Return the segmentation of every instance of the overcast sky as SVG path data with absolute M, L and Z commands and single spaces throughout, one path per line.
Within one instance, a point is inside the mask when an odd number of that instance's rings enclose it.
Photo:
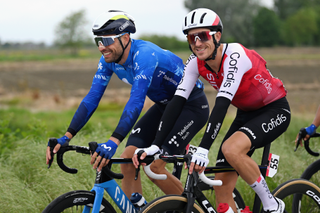
M 57 25 L 66 17 L 72 13 L 77 12 L 83 9 L 86 11 L 86 18 L 89 22 L 88 29 L 88 34 L 91 35 L 91 28 L 94 21 L 100 14 L 111 9 L 116 9 L 125 11 L 134 16 L 137 32 L 131 36 L 135 38 L 144 34 L 153 34 L 175 36 L 180 39 L 186 39 L 181 30 L 182 20 L 188 11 L 184 6 L 184 0 L 53 0 L 10 0 L 3 1 L 0 7 L 0 38 L 1 42 L 23 42 L 27 41 L 36 42 L 44 42 L 51 45 L 55 37 L 54 31 Z M 274 2 L 271 0 L 263 0 L 269 2 Z M 270 5 L 270 3 L 265 4 Z

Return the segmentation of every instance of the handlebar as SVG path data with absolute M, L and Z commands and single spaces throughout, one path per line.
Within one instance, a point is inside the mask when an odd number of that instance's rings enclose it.
M 78 153 L 86 154 L 90 155 L 90 154 L 95 152 L 95 151 L 98 146 L 97 142 L 89 142 L 89 147 L 88 147 L 73 145 L 62 146 L 57 153 L 57 163 L 62 170 L 68 173 L 75 174 L 79 171 L 75 168 L 71 168 L 64 164 L 63 157 L 64 154 L 69 151 L 75 151 Z M 114 172 L 110 170 L 113 163 L 132 163 L 132 159 L 130 158 L 111 158 L 107 166 L 103 167 L 103 172 L 109 176 L 116 179 L 121 179 L 123 178 L 123 174 L 119 173 L 114 173 Z M 48 169 L 51 165 L 54 159 L 53 150 L 54 148 L 57 144 L 57 139 L 55 138 L 50 138 L 49 140 L 51 155 L 51 159 L 49 162 Z M 154 161 L 154 156 L 147 156 L 143 161 L 144 163 L 149 164 Z
M 156 156 L 155 154 L 155 160 L 160 159 L 164 160 L 164 161 L 169 163 L 178 162 L 187 162 L 187 164 L 190 164 L 192 156 L 190 154 L 182 155 L 161 155 L 157 154 Z M 202 181 L 210 186 L 220 186 L 222 185 L 222 181 L 220 180 L 212 180 L 206 177 L 203 171 L 199 176 L 200 180 L 202 180 Z M 151 163 L 150 165 L 145 166 L 144 169 L 147 175 L 152 178 L 155 179 L 165 180 L 168 177 L 164 174 L 157 174 L 152 172 L 150 168 Z
M 319 152 L 316 152 L 312 150 L 311 149 L 309 145 L 309 142 L 310 138 L 316 137 L 320 137 L 320 133 L 316 132 L 311 135 L 310 136 L 307 140 L 304 140 L 304 146 L 306 150 L 310 155 L 315 156 L 319 156 L 320 154 Z M 299 132 L 299 133 L 296 146 L 295 151 L 296 151 L 299 146 L 299 141 L 304 139 L 303 138 L 305 137 L 306 133 L 306 132 L 305 128 L 301 128 Z
M 146 158 L 140 161 L 148 164 L 144 168 L 146 174 L 150 177 L 154 179 L 164 180 L 168 177 L 164 174 L 157 174 L 153 172 L 150 168 L 151 164 L 154 160 L 160 159 L 168 163 L 185 162 L 189 165 L 191 161 L 192 155 L 188 154 L 184 155 L 169 155 L 157 154 L 153 156 L 146 156 Z M 63 160 L 63 156 L 66 152 L 71 151 L 76 151 L 77 153 L 88 154 L 94 153 L 98 146 L 97 142 L 89 142 L 89 147 L 73 145 L 62 146 L 57 153 L 57 163 L 62 170 L 68 173 L 75 174 L 79 171 L 75 168 L 71 168 L 64 164 Z M 123 174 L 119 173 L 115 173 L 110 170 L 112 163 L 132 163 L 132 158 L 111 158 L 107 166 L 103 167 L 102 171 L 112 178 L 119 179 L 123 179 Z M 219 180 L 212 180 L 206 177 L 203 172 L 198 177 L 205 183 L 211 186 L 221 186 L 223 181 Z M 49 140 L 51 155 L 51 159 L 49 163 L 48 167 L 49 169 L 54 159 L 53 150 L 57 143 L 57 138 L 50 138 Z

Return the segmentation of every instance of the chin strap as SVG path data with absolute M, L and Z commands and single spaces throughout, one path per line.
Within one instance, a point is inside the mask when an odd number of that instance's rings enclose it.
M 127 48 L 131 41 L 131 37 L 130 39 L 126 46 L 124 47 L 120 38 L 118 38 L 119 41 L 123 49 L 123 51 L 121 55 L 120 54 L 119 58 L 114 62 L 117 63 L 121 60 L 125 50 Z
M 204 60 L 206 61 L 210 60 L 214 60 L 216 56 L 218 47 L 220 46 L 220 42 L 221 41 L 217 42 L 214 36 L 211 37 L 213 37 L 213 41 L 215 46 L 215 49 L 212 54 L 210 58 L 209 56 L 207 59 Z

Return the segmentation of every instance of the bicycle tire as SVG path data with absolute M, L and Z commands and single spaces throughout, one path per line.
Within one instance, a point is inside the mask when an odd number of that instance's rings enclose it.
M 75 191 L 71 191 L 64 194 L 60 196 L 55 199 L 44 209 L 42 213 L 51 213 L 70 212 L 82 212 L 84 206 L 92 206 L 94 201 L 95 195 L 95 193 L 90 191 L 81 190 L 77 190 Z M 115 209 L 112 206 L 108 201 L 103 198 L 101 205 L 101 207 L 99 213 L 116 213 Z
M 244 209 L 245 207 L 245 203 L 239 191 L 235 188 L 234 187 L 233 194 L 233 198 L 235 202 L 237 209 Z M 214 190 L 212 186 L 209 186 L 209 185 L 205 183 L 200 180 L 198 184 L 197 185 L 201 191 L 212 190 Z M 214 178 L 214 176 L 206 176 L 209 178 L 213 180 Z
M 160 197 L 150 202 L 145 206 L 141 209 L 139 213 L 154 213 L 173 212 L 177 213 L 179 212 L 183 212 L 185 207 L 187 203 L 187 198 L 184 197 L 180 195 L 167 195 Z M 194 203 L 193 207 L 192 212 L 197 213 L 205 213 L 197 203 Z
M 300 178 L 302 178 L 310 181 L 310 179 L 312 183 L 313 181 L 311 179 L 320 169 L 320 159 L 315 161 L 311 164 L 310 164 L 302 174 Z M 296 194 L 295 196 L 294 194 L 293 201 L 295 203 L 299 203 L 301 201 L 302 197 L 302 195 L 300 194 Z
M 320 170 L 320 159 L 319 159 L 315 161 L 307 167 L 307 168 L 303 173 L 300 178 L 301 178 L 305 179 L 310 180 L 312 176 Z
M 310 212 L 314 213 L 316 212 L 320 212 L 320 188 L 311 182 L 307 180 L 299 178 L 300 179 L 293 179 L 285 182 L 279 185 L 272 193 L 275 196 L 279 198 L 284 201 L 286 205 L 285 208 L 286 212 L 298 213 L 299 212 Z M 302 194 L 303 199 L 299 202 L 295 203 L 291 197 L 295 195 L 293 194 Z

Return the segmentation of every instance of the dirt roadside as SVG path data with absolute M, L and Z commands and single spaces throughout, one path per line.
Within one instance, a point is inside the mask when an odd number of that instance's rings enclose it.
M 77 106 L 81 100 L 86 94 L 91 86 L 91 82 L 96 70 L 98 60 L 87 59 L 83 60 L 78 60 L 59 60 L 43 62 L 0 62 L 0 107 L 6 107 L 13 100 L 21 99 L 20 105 L 35 110 L 59 110 L 66 109 Z M 268 67 L 274 76 L 280 78 L 284 83 L 288 92 L 288 97 L 293 113 L 314 113 L 320 103 L 320 67 L 320 61 L 316 59 L 303 59 L 299 60 L 293 59 L 285 59 L 277 60 L 275 53 L 273 58 L 268 61 Z M 122 82 L 114 75 L 108 87 L 102 101 L 109 101 L 121 103 L 125 103 L 129 96 L 130 87 L 126 84 Z M 205 91 L 211 106 L 213 105 L 216 92 L 211 86 L 206 84 Z M 308 53 L 320 54 L 320 49 L 312 49 Z M 148 108 L 152 103 L 147 99 L 145 108 Z M 275 51 L 279 54 L 284 54 L 285 50 L 281 49 L 283 52 Z M 262 55 L 266 54 L 262 48 Z M 289 50 L 287 54 L 292 54 Z

